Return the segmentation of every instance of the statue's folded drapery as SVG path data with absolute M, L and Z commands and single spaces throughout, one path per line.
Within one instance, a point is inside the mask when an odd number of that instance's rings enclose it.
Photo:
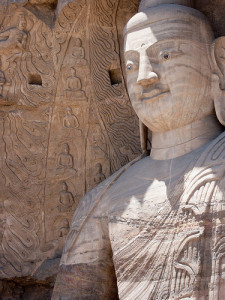
M 116 215 L 111 197 L 113 186 L 120 177 L 129 174 L 129 166 L 125 167 L 84 197 L 75 213 L 62 258 L 58 279 L 53 299 L 57 299 L 57 295 L 65 296 L 76 297 L 95 299 L 117 299 L 117 285 L 120 299 L 134 299 L 135 295 L 144 299 L 182 299 L 188 297 L 197 300 L 203 288 L 209 290 L 209 299 L 220 299 L 224 289 L 225 243 L 225 228 L 221 221 L 225 216 L 225 203 L 224 199 L 225 185 L 225 132 L 207 146 L 185 173 L 188 174 L 185 178 L 181 176 L 169 194 L 170 201 L 161 208 L 161 218 L 157 218 L 158 214 L 151 217 L 147 220 L 142 219 L 145 225 L 142 230 L 140 224 L 136 235 L 131 234 L 137 224 L 132 224 L 129 217 L 129 224 L 131 228 L 126 237 L 121 224 L 128 222 L 128 218 Z M 121 242 L 119 247 L 113 236 L 113 226 L 121 226 Z M 117 279 L 116 283 L 115 272 Z

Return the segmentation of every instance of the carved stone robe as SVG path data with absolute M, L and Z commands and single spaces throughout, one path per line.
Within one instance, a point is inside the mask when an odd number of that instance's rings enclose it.
M 148 157 L 144 158 L 137 162 L 133 162 L 123 168 L 85 196 L 76 210 L 63 254 L 53 296 L 53 299 L 105 299 L 120 299 L 124 300 L 139 299 L 211 299 L 225 299 L 225 202 L 224 198 L 225 186 L 225 132 L 211 143 L 184 156 L 170 161 L 154 161 Z

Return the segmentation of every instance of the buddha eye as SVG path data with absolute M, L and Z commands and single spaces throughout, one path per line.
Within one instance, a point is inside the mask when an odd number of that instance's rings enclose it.
M 128 64 L 127 65 L 127 69 L 129 72 L 132 68 L 134 66 L 130 63 Z
M 168 52 L 164 51 L 160 53 L 160 57 L 165 61 L 170 59 L 170 54 Z
M 168 54 L 164 54 L 163 57 L 165 60 L 169 59 L 169 55 Z

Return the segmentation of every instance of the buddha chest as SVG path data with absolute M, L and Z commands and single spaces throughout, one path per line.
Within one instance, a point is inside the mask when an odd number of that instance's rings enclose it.
M 213 241 L 216 237 L 216 231 L 218 219 L 211 214 L 205 209 L 198 215 L 190 205 L 182 204 L 182 195 L 183 183 L 177 179 L 169 182 L 154 180 L 149 182 L 148 186 L 133 185 L 124 194 L 122 200 L 114 199 L 116 205 L 113 205 L 109 215 L 109 231 L 120 299 L 201 299 L 199 295 L 204 295 L 203 299 L 209 299 L 210 289 L 210 283 L 215 274 L 212 273 L 214 252 Z M 224 263 L 220 262 L 220 273 L 224 274 Z M 199 194 L 199 200 L 203 196 Z M 225 226 L 224 228 L 219 230 L 224 232 Z

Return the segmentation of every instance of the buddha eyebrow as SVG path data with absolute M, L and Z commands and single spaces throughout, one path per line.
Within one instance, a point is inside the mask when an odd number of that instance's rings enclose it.
M 156 48 L 163 47 L 165 46 L 165 50 L 169 50 L 174 48 L 177 46 L 173 44 L 175 43 L 170 39 L 167 40 L 159 41 L 149 46 L 146 50 L 146 51 L 153 50 L 151 49 L 156 50 L 158 49 Z
M 168 50 L 176 48 L 176 45 L 174 45 L 174 40 L 170 39 L 166 39 L 168 40 L 159 41 L 151 45 L 145 49 L 147 52 L 153 50 L 157 51 L 158 49 L 156 48 L 162 47 L 166 49 L 164 50 Z M 129 50 L 127 51 L 126 51 L 124 55 L 125 55 L 126 59 L 135 57 L 135 55 L 137 59 L 139 59 L 140 53 L 140 49 L 139 51 L 133 50 Z

